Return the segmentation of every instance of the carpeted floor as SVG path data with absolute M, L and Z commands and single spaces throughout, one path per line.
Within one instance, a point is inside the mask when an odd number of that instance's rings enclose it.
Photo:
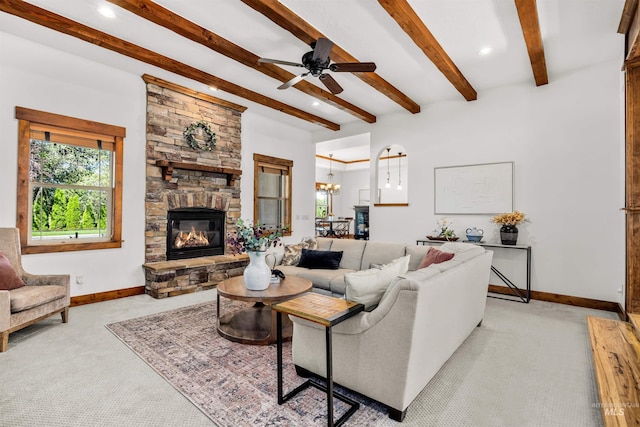
M 143 295 L 70 308 L 70 323 L 62 324 L 58 315 L 9 335 L 9 351 L 0 354 L 0 427 L 162 427 L 167 426 L 204 427 L 216 424 L 116 338 L 104 325 L 216 300 L 216 289 L 159 300 Z M 385 426 L 422 427 L 496 427 L 500 426 L 563 427 L 602 427 L 602 419 L 597 408 L 597 396 L 585 316 L 590 315 L 617 319 L 614 313 L 536 301 L 524 304 L 489 298 L 483 322 L 451 357 L 409 407 L 404 423 L 398 424 L 386 417 L 379 422 Z M 447 318 L 434 327 L 447 328 Z
M 309 388 L 281 406 L 277 404 L 276 345 L 264 346 L 244 345 L 224 339 L 216 331 L 216 312 L 214 303 L 206 303 L 107 325 L 109 329 L 159 374 L 182 393 L 211 419 L 221 426 L 228 427 L 274 425 L 293 426 L 327 426 L 326 411 L 326 394 L 314 388 Z M 349 419 L 349 426 L 375 426 L 387 417 L 386 409 L 381 405 L 362 396 L 337 389 L 361 403 L 361 408 Z M 286 342 L 283 351 L 283 365 L 285 392 L 304 382 L 295 373 L 291 359 L 291 344 Z M 342 402 L 335 400 L 335 419 L 348 409 Z

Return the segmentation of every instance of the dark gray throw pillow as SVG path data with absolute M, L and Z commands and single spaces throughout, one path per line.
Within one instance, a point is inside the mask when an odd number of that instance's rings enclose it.
M 303 267 L 311 269 L 328 269 L 333 270 L 338 269 L 343 255 L 343 251 L 326 251 L 302 249 L 302 252 L 298 267 Z

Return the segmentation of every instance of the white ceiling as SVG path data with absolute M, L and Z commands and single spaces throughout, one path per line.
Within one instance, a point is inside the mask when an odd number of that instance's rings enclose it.
M 442 100 L 464 99 L 375 0 L 281 0 L 285 5 L 361 61 L 374 61 L 377 65 L 377 73 L 423 107 Z M 530 64 L 513 0 L 408 0 L 414 9 L 478 93 L 478 103 L 482 102 L 483 92 L 494 87 L 522 83 L 535 85 Z M 29 0 L 33 4 L 200 69 L 209 73 L 342 125 L 360 119 L 324 103 L 314 106 L 315 99 L 295 89 L 277 90 L 280 82 L 103 0 Z M 625 0 L 537 0 L 550 84 L 561 75 L 591 64 L 620 58 L 624 37 L 616 32 Z M 157 0 L 158 4 L 224 37 L 259 56 L 297 62 L 310 48 L 291 34 L 238 0 Z M 201 91 L 209 90 L 203 84 L 172 74 L 66 35 L 52 31 L 0 11 L 0 30 L 135 73 L 149 73 Z M 395 113 L 412 114 L 348 72 L 332 75 L 345 90 L 340 97 L 377 116 Z M 218 90 L 214 95 L 246 106 L 259 113 L 301 129 L 317 132 L 318 126 Z M 116 19 L 104 18 L 96 9 L 105 4 L 115 11 Z M 363 155 L 352 147 L 362 145 L 357 142 L 347 146 L 346 161 Z M 622 45 L 620 50 L 603 49 L 616 39 Z M 493 48 L 491 55 L 480 56 L 477 51 L 486 46 Z M 316 78 L 307 80 L 324 88 Z M 300 69 L 288 67 L 288 71 L 298 73 Z M 331 151 L 340 158 L 335 148 Z

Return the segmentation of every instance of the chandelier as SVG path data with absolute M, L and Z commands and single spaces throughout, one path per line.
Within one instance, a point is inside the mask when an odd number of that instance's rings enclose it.
M 321 184 L 318 190 L 329 196 L 328 201 L 328 210 L 329 208 L 328 217 L 332 220 L 334 216 L 333 209 L 333 196 L 339 194 L 340 190 L 340 185 L 333 182 L 332 164 L 332 160 L 333 154 L 329 154 L 330 168 L 328 176 L 329 183 L 325 184 Z
M 326 194 L 334 195 L 338 195 L 340 192 L 340 184 L 334 184 L 333 180 L 334 176 L 332 172 L 332 160 L 333 154 L 329 154 L 330 160 L 330 169 L 328 175 L 328 184 L 321 184 L 319 188 L 321 192 L 322 190 Z

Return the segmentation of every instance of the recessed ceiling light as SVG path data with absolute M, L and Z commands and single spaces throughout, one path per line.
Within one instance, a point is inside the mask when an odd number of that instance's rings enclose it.
M 316 107 L 320 105 L 321 104 L 317 101 L 313 101 L 312 106 L 315 106 Z
M 479 55 L 484 56 L 489 54 L 494 50 L 490 47 L 485 47 L 481 49 L 478 52 Z
M 209 88 L 210 90 L 215 92 L 216 90 L 217 92 L 217 88 L 212 86 L 209 86 Z
M 114 18 L 117 16 L 116 15 L 112 8 L 108 6 L 104 5 L 98 8 L 98 12 L 105 17 L 110 18 Z

